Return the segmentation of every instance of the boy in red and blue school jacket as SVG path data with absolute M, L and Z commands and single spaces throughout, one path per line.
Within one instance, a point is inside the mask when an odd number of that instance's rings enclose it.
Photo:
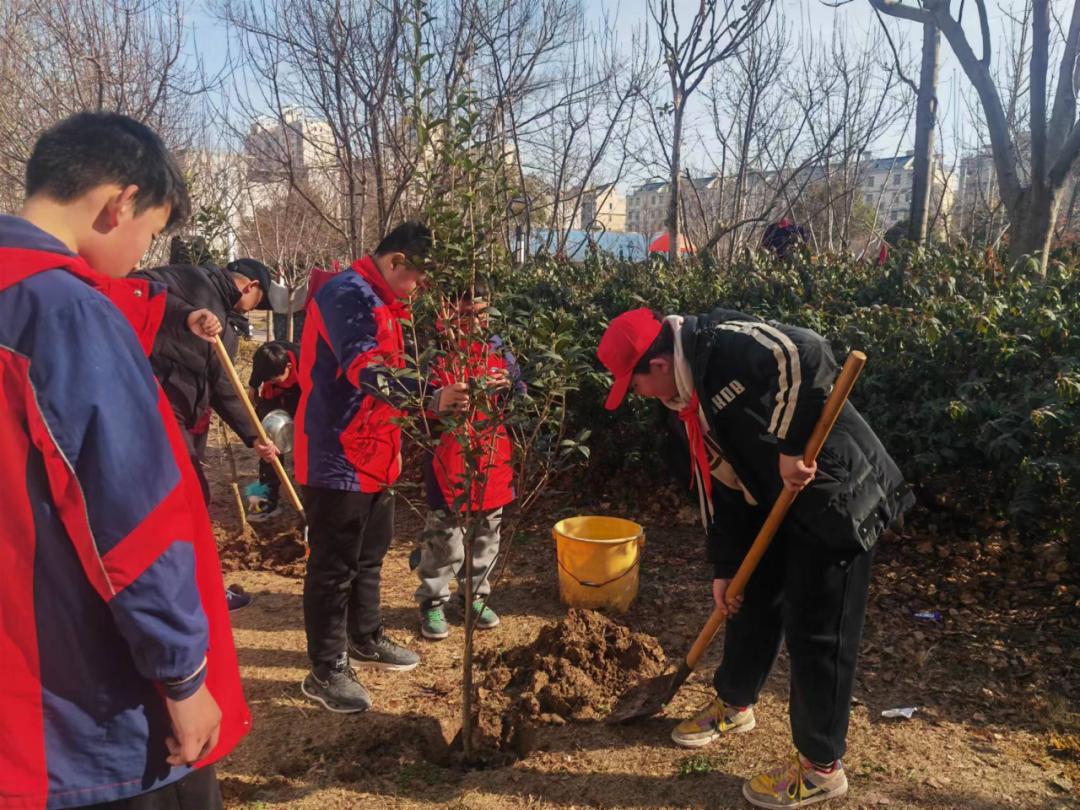
M 392 671 L 409 671 L 420 663 L 417 655 L 384 635 L 380 611 L 381 565 L 393 534 L 393 499 L 388 491 L 401 472 L 401 403 L 422 393 L 419 378 L 406 374 L 403 322 L 409 318 L 407 299 L 425 277 L 424 265 L 432 243 L 431 231 L 421 223 L 408 221 L 386 235 L 375 250 L 322 285 L 308 303 L 300 353 L 300 398 L 295 427 L 295 475 L 301 486 L 307 520 L 310 552 L 304 586 L 304 616 L 311 670 L 301 685 L 303 693 L 333 712 L 364 712 L 372 701 L 349 663 Z M 436 412 L 463 408 L 467 401 L 465 384 L 435 390 L 425 407 Z
M 497 335 L 487 336 L 487 293 L 480 287 L 455 295 L 451 318 L 440 324 L 443 337 L 454 343 L 449 352 L 438 357 L 431 372 L 433 383 L 441 387 L 471 379 L 483 379 L 492 390 L 487 409 L 480 409 L 467 424 L 441 430 L 437 447 L 424 458 L 425 488 L 428 507 L 417 569 L 420 585 L 415 595 L 420 611 L 421 634 L 432 641 L 447 638 L 449 631 L 444 607 L 449 600 L 451 582 L 457 579 L 459 599 L 464 606 L 465 533 L 468 516 L 478 524 L 472 540 L 471 571 L 475 625 L 478 629 L 493 629 L 501 620 L 488 603 L 491 570 L 498 555 L 503 509 L 514 500 L 511 440 L 504 425 L 489 418 L 504 405 L 510 393 L 525 391 L 517 362 Z M 475 466 L 471 476 L 467 468 Z
M 144 282 L 125 279 L 157 233 L 185 217 L 190 207 L 180 171 L 157 136 L 145 126 L 117 114 L 85 113 L 69 117 L 42 135 L 25 170 L 27 199 L 19 216 L 0 216 L 0 457 L 5 485 L 0 496 L 0 567 L 6 575 L 0 594 L 0 658 L 5 664 L 5 686 L 0 695 L 0 807 L 220 808 L 221 801 L 212 764 L 230 751 L 251 725 L 241 688 L 214 539 L 195 475 L 147 357 L 164 314 L 165 293 Z M 221 326 L 203 310 L 185 315 L 186 325 L 208 337 Z

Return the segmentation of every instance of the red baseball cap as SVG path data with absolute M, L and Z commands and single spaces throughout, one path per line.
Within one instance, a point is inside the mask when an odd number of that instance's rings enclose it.
M 597 352 L 598 358 L 615 378 L 604 406 L 609 410 L 614 410 L 621 404 L 630 386 L 635 367 L 661 332 L 662 325 L 649 308 L 640 308 L 623 313 L 612 320 L 602 336 Z

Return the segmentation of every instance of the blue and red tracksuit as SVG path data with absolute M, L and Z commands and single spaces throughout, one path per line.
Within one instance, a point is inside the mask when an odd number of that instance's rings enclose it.
M 405 368 L 404 342 L 401 321 L 409 316 L 406 304 L 395 296 L 368 255 L 322 284 L 309 301 L 300 352 L 301 399 L 297 410 L 295 436 L 295 474 L 299 483 L 310 487 L 377 494 L 395 483 L 401 472 L 401 429 L 395 422 L 404 413 L 389 400 L 395 391 L 419 392 L 419 381 L 387 373 Z
M 0 215 L 0 464 L 4 468 L 0 529 L 0 567 L 5 577 L 0 593 L 0 661 L 4 661 L 4 681 L 0 696 L 0 808 L 65 808 L 115 800 L 151 791 L 185 776 L 192 769 L 167 765 L 165 739 L 171 731 L 162 695 L 183 699 L 205 682 L 223 712 L 220 742 L 200 766 L 227 755 L 251 725 L 243 698 L 214 539 L 199 488 L 170 409 L 146 359 L 164 311 L 164 292 L 142 281 L 103 277 L 53 238 L 21 218 Z
M 427 500 L 429 508 L 447 511 L 488 511 L 504 507 L 514 500 L 511 441 L 504 425 L 498 420 L 493 428 L 481 408 L 471 421 L 455 430 L 443 430 L 435 450 L 425 456 L 424 469 Z M 511 391 L 496 397 L 490 405 L 495 409 L 501 408 L 510 392 L 525 390 L 516 361 L 498 336 L 492 335 L 488 341 L 470 340 L 455 353 L 440 356 L 435 362 L 431 371 L 432 382 L 437 387 L 484 377 L 495 371 L 506 371 L 511 381 Z M 463 429 L 468 431 L 469 455 L 478 463 L 466 497 L 466 449 L 460 433 Z

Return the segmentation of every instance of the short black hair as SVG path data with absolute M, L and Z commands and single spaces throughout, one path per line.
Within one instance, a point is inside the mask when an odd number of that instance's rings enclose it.
M 658 357 L 674 354 L 674 331 L 670 323 L 658 313 L 653 311 L 654 318 L 661 322 L 661 331 L 634 367 L 633 374 L 648 374 L 650 361 Z
M 186 184 L 177 162 L 156 133 L 146 125 L 118 113 L 84 112 L 67 117 L 44 132 L 35 145 L 26 167 L 25 190 L 28 197 L 40 194 L 61 202 L 68 202 L 103 184 L 134 185 L 138 187 L 134 211 L 139 214 L 151 207 L 170 205 L 169 228 L 182 222 L 190 215 L 191 205 Z
M 250 379 L 250 387 L 257 388 L 267 381 L 284 373 L 291 360 L 288 350 L 282 344 L 274 342 L 268 342 L 259 347 L 254 354 L 252 362 L 252 371 Z
M 433 245 L 433 236 L 431 231 L 424 223 L 417 221 L 408 221 L 399 225 L 383 237 L 374 251 L 374 256 L 383 256 L 395 252 L 403 253 L 407 259 L 426 258 Z

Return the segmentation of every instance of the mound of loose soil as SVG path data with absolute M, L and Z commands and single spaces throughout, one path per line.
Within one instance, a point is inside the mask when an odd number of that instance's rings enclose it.
M 283 508 L 281 512 L 263 521 L 250 524 L 242 530 L 235 525 L 214 524 L 223 570 L 265 570 L 289 576 L 302 576 L 304 565 L 303 529 L 299 518 L 291 509 Z
M 571 609 L 563 621 L 544 627 L 531 644 L 480 656 L 478 663 L 485 672 L 476 689 L 476 749 L 501 752 L 511 758 L 525 757 L 533 746 L 534 728 L 539 723 L 563 724 L 567 721 L 595 721 L 607 714 L 621 693 L 641 679 L 657 676 L 665 670 L 665 655 L 654 637 L 634 632 L 597 612 Z

